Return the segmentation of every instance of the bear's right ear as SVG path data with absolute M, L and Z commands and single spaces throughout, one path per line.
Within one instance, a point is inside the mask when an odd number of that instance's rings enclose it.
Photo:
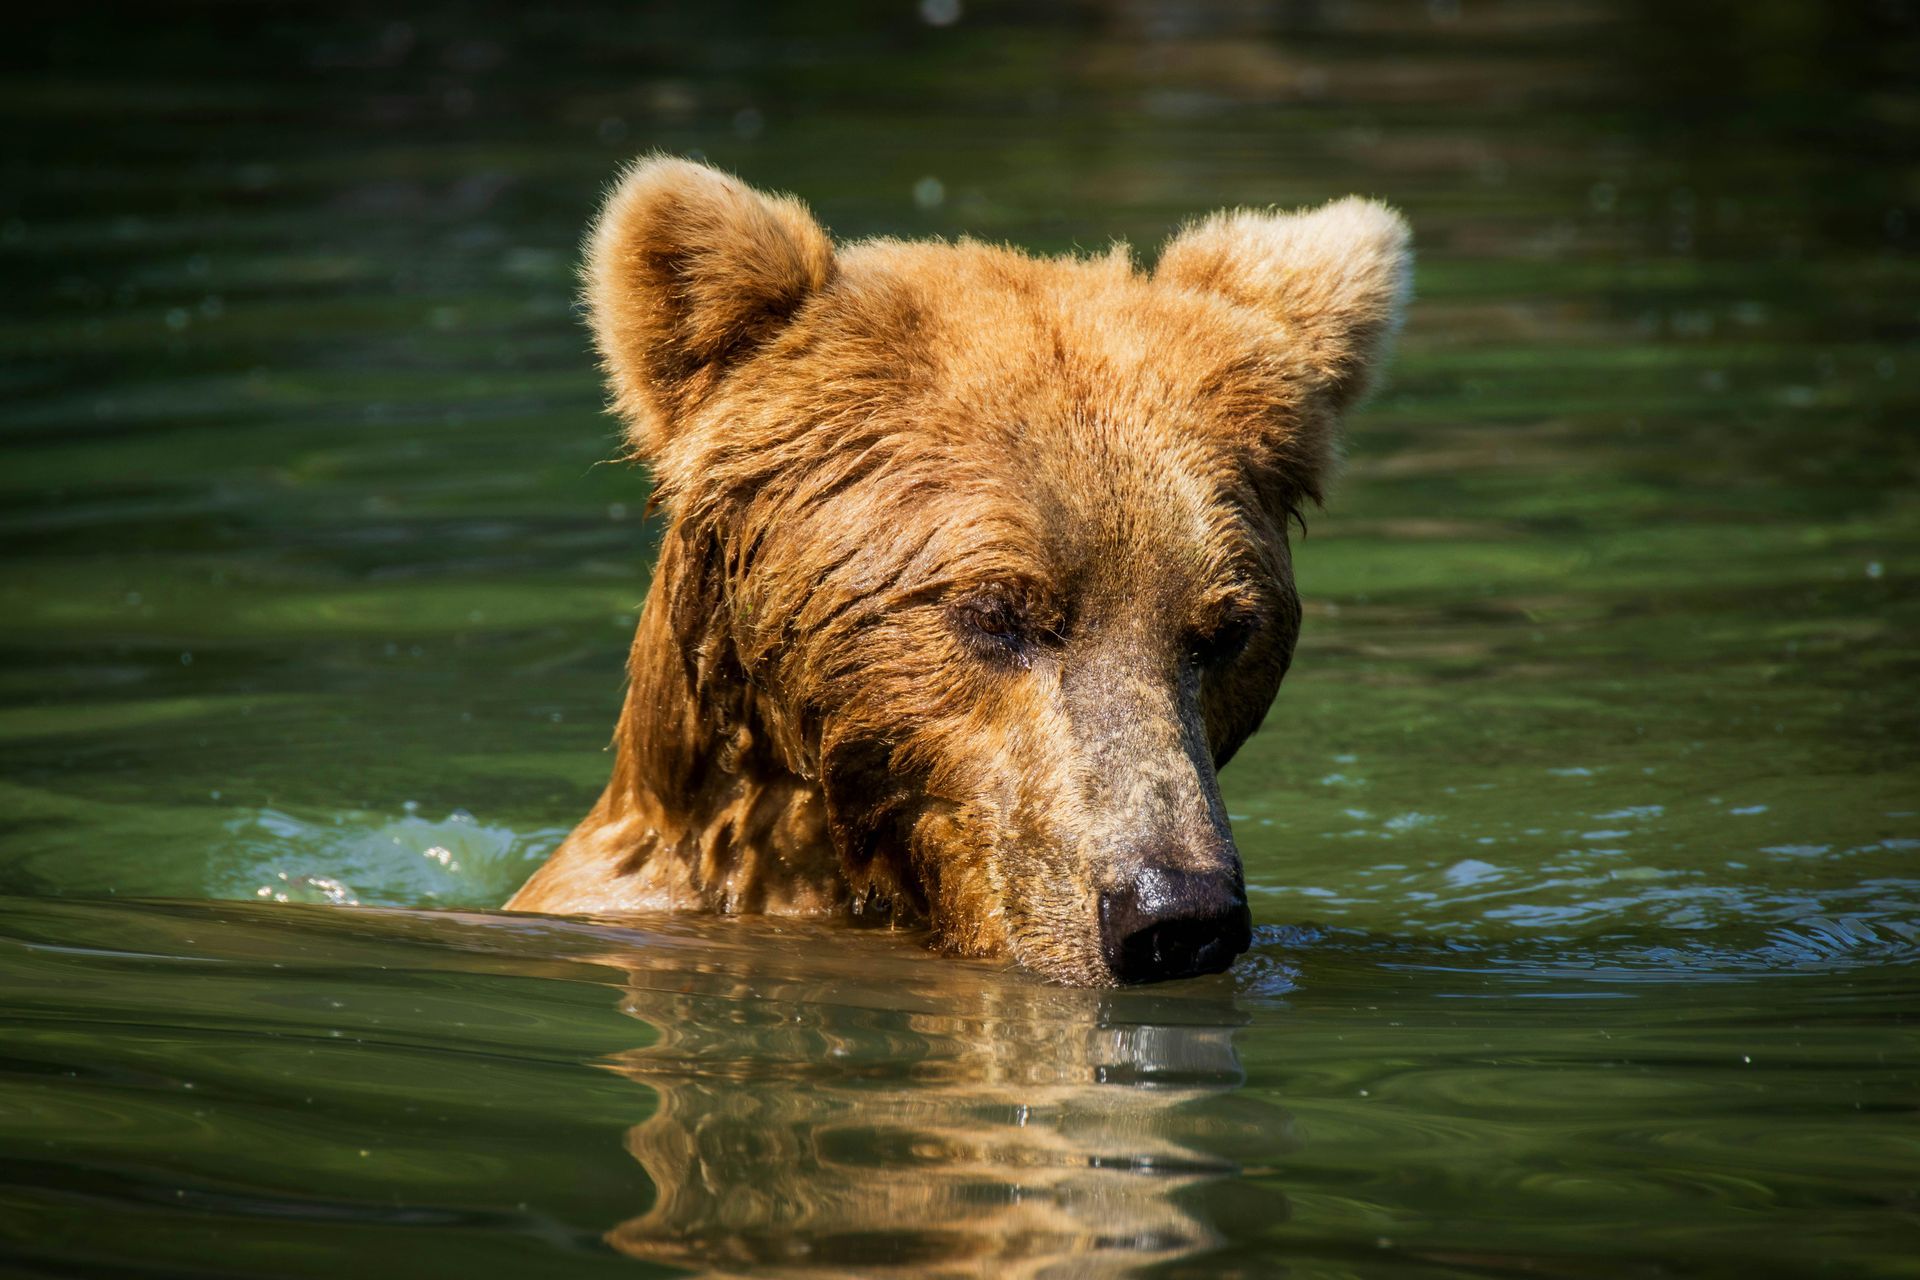
M 1181 286 L 1221 295 L 1268 318 L 1291 348 L 1301 354 L 1319 389 L 1338 413 L 1362 398 L 1402 317 L 1411 287 L 1410 231 L 1403 217 L 1379 202 L 1350 197 L 1313 209 L 1291 213 L 1251 210 L 1223 211 L 1192 225 L 1168 243 L 1156 268 L 1156 277 Z
M 587 244 L 583 293 L 594 338 L 611 382 L 613 408 L 625 418 L 632 447 L 640 457 L 653 458 L 670 439 L 676 423 L 706 396 L 730 368 L 766 342 L 831 277 L 833 248 L 827 234 L 796 199 L 761 194 L 715 169 L 684 160 L 648 156 L 625 171 L 606 200 Z

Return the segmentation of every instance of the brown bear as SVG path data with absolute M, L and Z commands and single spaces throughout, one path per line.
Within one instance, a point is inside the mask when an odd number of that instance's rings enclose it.
M 596 914 L 665 911 L 873 916 L 925 923 L 946 950 L 1008 957 L 1060 982 L 1097 986 L 1222 971 L 1251 941 L 1243 876 L 1215 775 L 1262 720 L 1286 672 L 1300 625 L 1287 525 L 1321 496 L 1336 455 L 1337 420 L 1363 393 L 1400 318 L 1409 286 L 1408 229 L 1386 206 L 1351 197 L 1306 213 L 1222 212 L 1186 227 L 1143 272 L 1122 244 L 1100 257 L 1035 258 L 1001 245 L 875 240 L 837 246 L 803 206 L 682 159 L 646 158 L 625 173 L 604 205 L 586 251 L 584 301 L 633 455 L 649 464 L 668 525 L 633 647 L 611 781 L 590 814 L 507 905 L 515 910 Z

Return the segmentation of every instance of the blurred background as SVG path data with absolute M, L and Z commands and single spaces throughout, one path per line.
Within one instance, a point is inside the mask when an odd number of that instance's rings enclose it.
M 417 1239 L 366 1206 L 441 1197 L 441 1260 L 606 1260 L 601 1236 L 653 1196 L 607 1117 L 658 1062 L 626 1057 L 641 1021 L 734 1026 L 711 1050 L 758 1107 L 795 1079 L 839 1079 L 818 1043 L 779 1054 L 740 1027 L 793 1012 L 719 985 L 710 1004 L 610 1003 L 587 937 L 484 918 L 304 911 L 298 903 L 487 910 L 503 900 L 596 796 L 655 539 L 645 472 L 621 465 L 573 294 L 578 240 L 618 165 L 650 149 L 699 157 L 806 200 L 837 236 L 970 236 L 1064 254 L 1129 240 L 1144 261 L 1184 219 L 1225 205 L 1306 205 L 1358 191 L 1402 207 L 1415 227 L 1418 296 L 1388 385 L 1351 423 L 1348 471 L 1294 553 L 1308 613 L 1300 656 L 1266 725 L 1223 776 L 1255 903 L 1256 950 L 1217 990 L 1196 1078 L 1254 1111 L 1187 1109 L 1207 1181 L 1142 1263 L 1209 1249 L 1250 1275 L 1292 1258 L 1304 1274 L 1839 1270 L 1864 1275 L 1913 1257 L 1916 1149 L 1886 1117 L 1915 1105 L 1920 826 L 1920 8 L 1903 0 L 1284 0 L 1183 3 L 264 4 L 78 4 L 11 22 L 0 69 L 0 894 L 19 1075 L 0 1076 L 0 1133 L 56 1153 L 0 1189 L 0 1206 L 87 1275 L 156 1222 L 148 1197 L 197 1186 L 187 1219 L 281 1275 L 277 1243 L 326 1186 L 335 1249 Z M 1070 1025 L 1168 1015 L 1039 1001 L 937 1034 L 884 990 L 835 1006 L 846 974 L 783 971 L 784 994 L 882 1064 L 909 1044 L 968 1080 L 973 1047 L 1015 1019 L 1030 1060 Z M 754 966 L 706 941 L 648 963 L 661 987 Z M 309 1120 L 291 1090 L 343 1030 L 359 1047 Z M 978 1123 L 992 1091 L 946 1109 L 903 1085 L 901 1116 L 940 1110 L 944 1134 Z M 193 1107 L 261 1107 L 254 1130 L 189 1119 L 174 1080 L 202 1083 Z M 248 1191 L 213 1192 L 238 1144 L 275 1155 Z M 706 1244 L 665 1250 L 643 1225 L 615 1247 L 678 1265 L 712 1264 Z M 229 1043 L 282 1045 L 212 1081 Z M 176 982 L 186 960 L 224 965 L 225 986 Z M 459 1112 L 476 1090 L 521 1124 Z M 1511 1232 L 1474 1226 L 1493 1187 Z M 63 1212 L 116 1206 L 93 1235 Z M 1289 1212 L 1244 1197 L 1285 1186 Z
M 205 4 L 94 6 L 44 18 L 9 44 L 0 245 L 5 271 L 0 560 L 0 884 L 20 891 L 254 892 L 258 858 L 227 868 L 236 814 L 280 825 L 237 835 L 283 861 L 322 837 L 293 828 L 355 810 L 354 827 L 469 810 L 509 844 L 552 842 L 596 790 L 651 545 L 644 473 L 620 466 L 573 295 L 577 240 L 617 165 L 652 148 L 700 157 L 807 200 L 837 235 L 976 236 L 1048 252 L 1097 251 L 1123 237 L 1146 259 L 1183 219 L 1223 205 L 1300 205 L 1359 191 L 1404 207 L 1417 230 L 1418 297 L 1392 384 L 1353 425 L 1350 473 L 1297 556 L 1311 620 L 1270 748 L 1226 775 L 1244 810 L 1312 828 L 1352 825 L 1318 780 L 1360 750 L 1406 812 L 1446 809 L 1443 788 L 1600 764 L 1660 770 L 1625 800 L 1725 791 L 1757 804 L 1804 794 L 1808 824 L 1768 819 L 1780 842 L 1819 844 L 1839 785 L 1859 837 L 1920 831 L 1885 814 L 1914 779 L 1916 497 L 1916 23 L 1911 5 L 1513 0 L 1020 4 L 927 0 L 920 4 L 411 6 Z M 519 866 L 476 884 L 365 886 L 372 900 L 420 900 L 429 886 L 482 906 L 509 889 Z

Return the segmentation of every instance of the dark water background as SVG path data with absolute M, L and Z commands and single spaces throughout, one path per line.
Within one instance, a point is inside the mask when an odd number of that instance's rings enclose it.
M 454 1276 L 632 1273 L 1371 1276 L 1920 1275 L 1920 434 L 1920 41 L 1910 3 L 1354 3 L 622 5 L 73 5 L 12 21 L 0 68 L 0 1270 L 44 1276 Z M 1300 658 L 1266 726 L 1224 776 L 1259 923 L 1255 950 L 1230 976 L 1120 994 L 1062 991 L 884 933 L 694 919 L 625 927 L 489 915 L 596 793 L 652 542 L 644 475 L 618 466 L 570 289 L 576 239 L 616 164 L 649 147 L 697 154 L 807 199 L 839 236 L 967 234 L 1058 252 L 1128 238 L 1146 255 L 1185 217 L 1227 204 L 1306 204 L 1358 190 L 1401 204 L 1417 229 L 1420 292 L 1392 384 L 1353 424 L 1349 473 L 1296 555 L 1309 615 Z

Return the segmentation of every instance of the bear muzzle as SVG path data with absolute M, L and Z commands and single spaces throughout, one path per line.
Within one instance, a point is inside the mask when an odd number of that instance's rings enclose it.
M 1225 971 L 1251 943 L 1251 918 L 1239 870 L 1195 872 L 1147 867 L 1134 874 L 1128 882 L 1099 894 L 1098 907 L 1103 958 L 1116 981 L 1125 984 L 1148 983 Z

